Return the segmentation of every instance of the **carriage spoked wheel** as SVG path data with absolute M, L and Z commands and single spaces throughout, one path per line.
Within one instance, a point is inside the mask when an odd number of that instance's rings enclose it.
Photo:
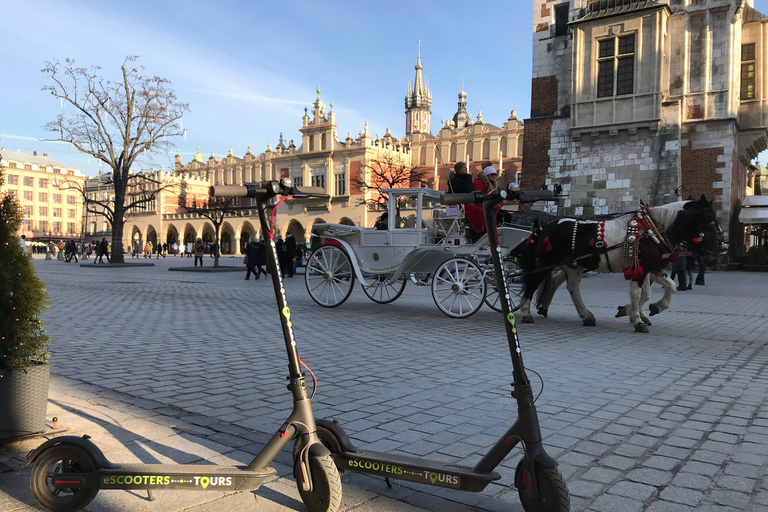
M 393 302 L 403 293 L 406 283 L 406 275 L 401 275 L 399 279 L 389 283 L 391 276 L 387 275 L 378 275 L 367 277 L 373 282 L 367 286 L 364 284 L 361 285 L 365 295 L 373 301 L 380 304 L 385 304 Z
M 308 260 L 305 273 L 305 284 L 311 298 L 318 304 L 324 307 L 335 307 L 345 302 L 351 293 L 354 283 L 354 272 L 350 259 L 344 250 L 332 245 L 326 245 L 313 252 Z
M 517 307 L 521 300 L 523 295 L 523 270 L 516 260 L 512 259 L 503 259 L 502 263 L 507 291 L 509 295 L 509 304 L 512 311 Z M 487 284 L 487 293 L 485 299 L 485 303 L 495 311 L 502 312 L 500 296 L 497 289 L 495 276 L 492 269 L 486 274 Z
M 432 296 L 439 309 L 449 316 L 456 318 L 464 318 L 473 314 L 482 306 L 486 293 L 486 284 L 483 271 L 476 263 L 466 258 L 456 257 L 446 261 L 438 267 L 432 278 Z

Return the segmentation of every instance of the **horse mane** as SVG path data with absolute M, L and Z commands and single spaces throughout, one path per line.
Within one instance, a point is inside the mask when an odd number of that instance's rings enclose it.
M 662 226 L 666 228 L 669 228 L 677 217 L 684 209 L 685 204 L 690 201 L 677 201 L 659 206 L 651 207 L 650 209 L 654 219 Z

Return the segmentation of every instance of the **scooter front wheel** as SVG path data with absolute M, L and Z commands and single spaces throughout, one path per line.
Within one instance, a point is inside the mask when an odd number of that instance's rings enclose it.
M 532 480 L 528 471 L 523 466 L 526 459 L 522 459 L 518 464 L 515 474 L 515 485 L 518 489 L 519 497 L 525 512 L 570 512 L 570 496 L 563 477 L 555 467 L 546 467 L 535 461 L 535 475 L 538 488 L 538 500 L 534 496 L 532 485 Z
M 87 489 L 81 488 L 57 488 L 53 483 L 58 474 L 93 473 L 96 469 L 94 461 L 87 452 L 76 446 L 64 444 L 51 447 L 38 456 L 33 465 L 30 475 L 30 490 L 33 497 L 40 507 L 50 512 L 73 512 L 83 509 L 94 499 L 98 492 L 98 488 Z
M 312 482 L 312 491 L 304 491 L 300 481 L 301 475 L 296 474 L 298 491 L 304 504 L 310 512 L 336 512 L 340 506 L 342 494 L 341 479 L 334 462 L 330 455 L 317 455 L 309 453 L 309 465 Z

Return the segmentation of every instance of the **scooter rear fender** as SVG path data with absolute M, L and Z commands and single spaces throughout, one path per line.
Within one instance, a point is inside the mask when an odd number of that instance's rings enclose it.
M 353 445 L 346 433 L 340 425 L 333 421 L 325 419 L 317 419 L 316 424 L 324 427 L 332 432 L 339 442 L 343 452 L 352 453 L 357 453 L 361 451 Z
M 57 445 L 68 444 L 77 446 L 83 449 L 90 454 L 98 468 L 107 469 L 117 469 L 121 467 L 119 464 L 115 464 L 111 462 L 106 458 L 101 450 L 90 440 L 89 436 L 78 437 L 76 436 L 64 436 L 51 439 L 45 442 L 38 447 L 27 454 L 26 460 L 27 464 L 33 463 L 40 454 L 49 448 Z

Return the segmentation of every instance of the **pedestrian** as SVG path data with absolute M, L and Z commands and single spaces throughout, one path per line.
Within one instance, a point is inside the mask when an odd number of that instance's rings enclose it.
M 298 266 L 300 266 L 303 262 L 306 250 L 306 245 L 303 243 L 301 243 L 296 245 L 296 252 L 293 261 L 293 274 L 296 274 Z
M 29 256 L 29 255 L 26 244 L 26 235 L 22 234 L 19 240 L 19 244 L 22 249 L 22 251 L 25 256 Z
M 169 244 L 166 242 L 165 241 L 162 245 L 162 249 L 164 260 L 168 252 Z
M 165 260 L 165 254 L 163 254 L 163 248 L 164 248 L 163 244 L 162 244 L 158 242 L 156 246 L 156 259 L 159 259 L 160 255 L 161 257 L 162 255 Z M 166 249 L 167 248 L 167 244 L 165 244 Z
M 285 270 L 287 263 L 287 248 L 282 238 L 282 236 L 278 236 L 275 244 L 275 248 L 277 253 L 278 264 L 279 270 L 281 277 L 285 278 Z
M 105 256 L 107 257 L 108 263 L 111 263 L 109 253 L 109 242 L 105 239 L 107 238 L 102 238 L 102 240 L 100 243 L 100 251 L 101 253 L 99 257 L 99 263 L 103 263 L 102 257 Z
M 698 257 L 698 272 L 695 284 L 703 286 L 705 285 L 705 280 L 706 264 L 703 257 Z
M 192 241 L 188 241 L 186 245 L 185 250 L 187 258 L 193 257 L 192 256 L 193 251 L 194 253 L 194 247 Z
M 196 268 L 198 260 L 199 260 L 201 268 L 203 265 L 203 258 L 205 250 L 205 245 L 201 238 L 197 238 L 193 248 L 195 257 L 194 262 Z
M 257 264 L 257 275 L 264 274 L 265 279 L 269 272 L 263 267 L 267 264 L 267 247 L 264 239 L 262 237 L 258 243 Z
M 245 248 L 245 254 L 244 261 L 247 270 L 245 280 L 249 280 L 251 273 L 254 275 L 255 280 L 260 279 L 260 272 L 256 270 L 259 254 L 259 245 L 254 241 L 250 241 Z
M 677 259 L 675 263 L 674 272 L 676 275 L 678 280 L 678 284 L 677 291 L 688 291 L 687 278 L 687 257 L 681 254 Z
M 178 254 L 178 243 L 176 242 L 174 242 L 172 246 L 172 250 L 174 255 L 174 258 L 176 258 Z
M 693 270 L 696 259 L 692 254 L 690 254 L 684 258 L 686 258 L 686 276 L 687 290 L 692 290 L 693 280 Z
M 294 261 L 296 254 L 296 248 L 297 246 L 296 241 L 292 233 L 289 232 L 286 237 L 284 245 L 286 256 L 284 275 L 287 271 L 288 277 L 292 278 L 294 275 Z
M 214 258 L 218 256 L 218 251 L 219 247 L 218 243 L 214 241 L 211 245 L 211 254 L 210 252 L 211 258 Z

